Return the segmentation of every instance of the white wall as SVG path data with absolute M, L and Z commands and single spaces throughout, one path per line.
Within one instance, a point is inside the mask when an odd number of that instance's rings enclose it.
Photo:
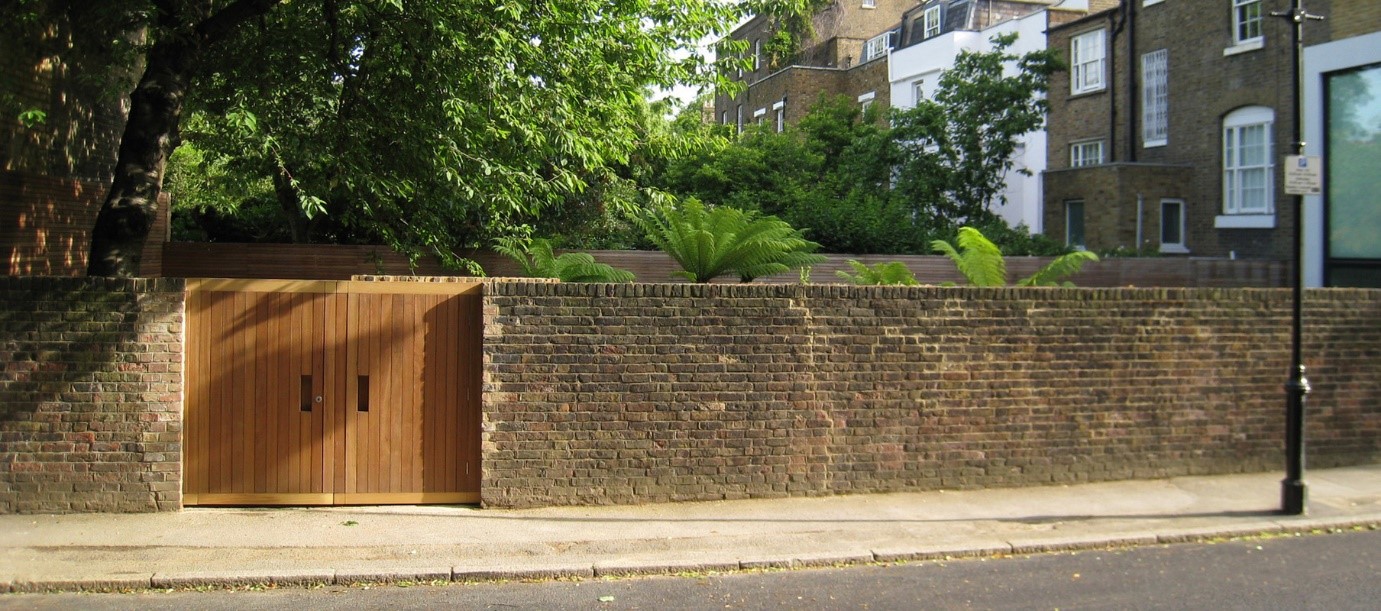
M 910 108 L 916 104 L 912 86 L 918 78 L 925 78 L 925 92 L 932 94 L 934 77 L 952 65 L 961 51 L 991 51 L 990 39 L 999 34 L 1015 32 L 1019 36 L 1009 51 L 1018 55 L 1045 48 L 1046 11 L 1040 11 L 1019 19 L 1002 23 L 981 32 L 950 32 L 889 54 L 889 79 L 891 83 L 891 104 L 898 108 Z M 1042 212 L 1041 173 L 1046 167 L 1046 135 L 1043 129 L 1023 136 L 1019 141 L 1023 147 L 1014 160 L 1014 170 L 1024 168 L 1031 172 L 1032 176 L 1024 176 L 1014 171 L 1008 174 L 1006 194 L 1008 201 L 1005 206 L 995 206 L 993 210 L 1011 225 L 1025 223 L 1034 234 L 1042 231 Z M 1008 66 L 1009 73 L 1015 73 L 1015 66 Z

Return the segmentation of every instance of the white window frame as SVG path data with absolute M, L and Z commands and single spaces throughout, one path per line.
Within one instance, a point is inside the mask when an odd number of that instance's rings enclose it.
M 938 5 L 925 9 L 923 15 L 923 39 L 928 39 L 941 34 L 942 27 L 941 12 L 941 7 Z
M 774 104 L 772 108 L 774 113 L 775 131 L 779 133 L 784 132 L 785 128 L 785 99 Z
M 1086 213 L 1084 200 L 1065 200 L 1064 205 L 1064 212 L 1065 244 L 1078 250 L 1085 250 L 1087 246 Z M 1077 243 L 1072 239 L 1074 220 L 1077 220 L 1081 239 Z M 1076 204 L 1078 212 L 1077 217 L 1072 213 Z
M 762 46 L 761 39 L 754 39 L 753 71 L 759 71 L 761 67 L 761 58 Z
M 1246 46 L 1255 44 L 1259 47 L 1264 38 L 1264 22 L 1262 0 L 1231 0 L 1233 38 L 1234 46 Z
M 872 9 L 876 7 L 876 0 L 862 0 L 861 5 L 862 8 Z
M 1168 49 L 1161 49 L 1142 55 L 1142 128 L 1143 148 L 1155 147 L 1168 145 L 1169 101 L 1168 77 L 1169 79 Z
M 1159 252 L 1169 254 L 1189 254 L 1185 232 L 1186 228 L 1186 207 L 1184 199 L 1166 198 L 1160 200 L 1160 213 L 1159 217 L 1160 239 Z M 1178 219 L 1175 231 L 1178 236 L 1178 241 L 1166 241 L 1166 212 L 1168 207 L 1178 207 Z
M 742 104 L 738 104 L 736 107 L 735 127 L 737 131 L 741 132 L 743 128 L 743 108 Z
M 1106 89 L 1105 69 L 1106 47 L 1106 29 L 1097 29 L 1073 36 L 1070 41 L 1070 65 L 1071 94 L 1075 95 L 1100 91 Z
M 763 108 L 759 108 L 754 111 L 752 116 L 754 124 L 760 124 L 764 122 L 767 111 L 765 107 Z
M 1274 144 L 1273 140 L 1274 110 L 1263 106 L 1252 106 L 1236 109 L 1223 119 L 1223 175 L 1223 199 L 1222 214 L 1214 224 L 1220 228 L 1274 228 Z M 1260 144 L 1253 144 L 1252 148 L 1260 148 L 1259 153 L 1248 158 L 1249 151 L 1242 144 L 1244 135 L 1257 134 Z M 1255 192 L 1256 196 L 1251 198 L 1248 192 Z M 1254 183 L 1249 187 L 1243 187 L 1247 182 Z
M 1072 142 L 1070 146 L 1070 167 L 1073 168 L 1100 165 L 1104 163 L 1103 139 Z
M 889 31 L 869 39 L 864 46 L 862 64 L 886 55 L 892 46 L 891 42 L 893 33 Z

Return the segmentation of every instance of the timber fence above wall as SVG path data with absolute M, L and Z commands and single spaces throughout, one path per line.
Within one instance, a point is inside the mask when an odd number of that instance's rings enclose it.
M 458 275 L 457 271 L 444 269 L 436 260 L 424 258 L 412 269 L 406 257 L 380 246 L 192 243 L 169 243 L 164 246 L 163 276 L 177 277 L 278 278 L 344 280 L 359 275 Z M 1114 258 L 1087 265 L 1072 281 L 1084 287 L 1286 287 L 1288 263 L 1277 261 L 1157 257 L 1153 258 Z M 829 255 L 826 262 L 811 269 L 809 283 L 830 284 L 843 282 L 835 272 L 851 270 L 847 262 L 851 258 L 870 264 L 894 261 L 904 262 L 922 283 L 962 282 L 951 261 L 941 256 L 893 255 Z M 639 282 L 668 283 L 681 282 L 671 274 L 679 268 L 667 254 L 648 251 L 590 251 L 599 261 L 634 272 Z M 479 252 L 469 255 L 492 277 L 520 275 L 520 270 L 514 262 L 493 252 Z M 1012 280 L 1029 275 L 1050 261 L 1049 257 L 1009 257 L 1007 261 Z M 796 272 L 760 279 L 757 283 L 800 283 Z M 737 282 L 726 277 L 724 283 Z

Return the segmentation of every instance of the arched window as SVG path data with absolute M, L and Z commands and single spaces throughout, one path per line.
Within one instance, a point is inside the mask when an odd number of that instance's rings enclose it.
M 1224 215 L 1273 214 L 1273 148 L 1272 137 L 1274 117 L 1273 109 L 1262 106 L 1250 106 L 1237 109 L 1225 116 L 1223 122 L 1223 211 Z

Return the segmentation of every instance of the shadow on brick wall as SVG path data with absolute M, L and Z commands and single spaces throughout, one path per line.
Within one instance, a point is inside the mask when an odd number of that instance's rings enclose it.
M 0 421 L 0 512 L 143 511 L 175 509 L 179 506 L 182 281 L 42 278 L 7 278 L 0 281 L 7 298 L 0 312 Z

